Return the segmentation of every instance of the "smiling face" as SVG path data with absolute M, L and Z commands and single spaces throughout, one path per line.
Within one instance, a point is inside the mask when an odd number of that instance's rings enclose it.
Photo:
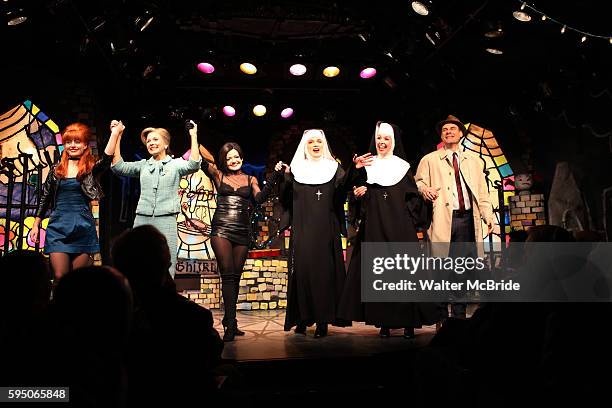
M 163 138 L 159 133 L 153 131 L 148 133 L 146 139 L 146 146 L 149 153 L 150 154 L 155 157 L 161 155 L 165 155 L 166 150 L 168 146 Z
M 306 145 L 307 156 L 311 159 L 318 160 L 323 156 L 324 150 L 324 139 L 322 135 L 319 131 L 311 131 L 306 134 L 307 138 Z
M 441 139 L 447 148 L 458 145 L 463 134 L 459 127 L 453 123 L 445 123 L 441 129 L 440 133 Z
M 67 153 L 69 158 L 77 159 L 83 156 L 88 147 L 85 141 L 79 138 L 70 138 L 63 141 L 64 148 Z
M 393 152 L 394 144 L 394 131 L 391 125 L 387 123 L 381 123 L 378 129 L 375 142 L 376 144 L 376 150 L 379 157 L 385 157 Z
M 242 166 L 243 160 L 239 153 L 236 149 L 232 149 L 227 153 L 226 158 L 226 162 L 227 168 L 231 171 L 235 171 L 233 172 L 240 170 L 241 166 Z

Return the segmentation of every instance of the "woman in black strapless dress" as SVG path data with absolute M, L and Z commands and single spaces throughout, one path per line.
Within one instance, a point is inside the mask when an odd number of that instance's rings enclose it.
M 262 189 L 260 189 L 257 179 L 242 172 L 243 153 L 239 145 L 235 143 L 227 143 L 222 146 L 219 154 L 218 167 L 211 163 L 203 161 L 202 169 L 215 185 L 217 192 L 217 207 L 212 220 L 211 237 L 211 243 L 217 262 L 222 282 L 222 294 L 224 306 L 224 317 L 222 322 L 224 327 L 224 341 L 232 341 L 236 335 L 245 334 L 237 328 L 236 307 L 240 279 L 248 251 L 250 232 L 250 209 L 252 199 L 259 204 L 266 200 L 275 184 L 282 174 L 282 166 L 280 162 L 275 166 L 275 171 Z

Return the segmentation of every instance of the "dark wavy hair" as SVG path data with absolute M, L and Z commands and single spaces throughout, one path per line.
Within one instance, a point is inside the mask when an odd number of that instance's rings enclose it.
M 224 174 L 229 172 L 227 165 L 227 156 L 228 152 L 235 148 L 241 158 L 244 159 L 244 155 L 242 150 L 240 146 L 236 143 L 232 142 L 228 142 L 223 145 L 220 150 L 218 158 L 218 167 Z

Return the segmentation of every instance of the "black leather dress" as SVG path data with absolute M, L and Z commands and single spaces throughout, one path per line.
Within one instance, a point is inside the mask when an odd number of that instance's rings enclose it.
M 250 230 L 251 180 L 249 176 L 249 184 L 235 189 L 229 185 L 223 182 L 223 175 L 217 190 L 217 207 L 213 217 L 210 235 L 225 238 L 239 245 L 249 245 Z

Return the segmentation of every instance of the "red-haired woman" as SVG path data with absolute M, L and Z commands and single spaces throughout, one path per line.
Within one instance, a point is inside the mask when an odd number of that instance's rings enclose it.
M 92 265 L 92 254 L 99 252 L 99 245 L 95 223 L 90 206 L 90 201 L 101 199 L 102 193 L 97 178 L 103 170 L 108 169 L 114 153 L 118 131 L 111 126 L 111 135 L 101 159 L 96 161 L 88 145 L 91 135 L 90 129 L 82 123 L 75 123 L 66 127 L 62 134 L 64 150 L 59 164 L 51 169 L 43 186 L 34 224 L 30 233 L 32 240 L 38 243 L 40 223 L 48 209 L 52 210 L 46 232 L 45 251 L 50 257 L 50 261 L 56 280 L 72 269 Z

